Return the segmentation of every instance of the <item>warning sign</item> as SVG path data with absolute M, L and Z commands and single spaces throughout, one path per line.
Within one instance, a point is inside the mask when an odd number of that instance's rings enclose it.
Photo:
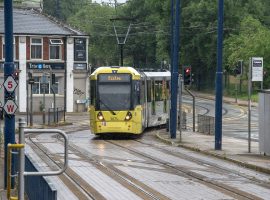
M 9 115 L 13 115 L 16 111 L 18 107 L 14 101 L 12 100 L 7 100 L 7 101 L 4 106 L 3 109 L 4 107 L 5 112 Z

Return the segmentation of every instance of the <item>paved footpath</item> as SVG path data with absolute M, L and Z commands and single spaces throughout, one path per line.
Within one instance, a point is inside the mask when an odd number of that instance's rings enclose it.
M 178 146 L 201 152 L 205 154 L 214 156 L 219 158 L 228 160 L 249 168 L 262 172 L 270 174 L 270 156 L 259 153 L 259 149 L 258 142 L 251 142 L 251 153 L 248 153 L 248 141 L 243 139 L 237 139 L 223 136 L 222 141 L 222 150 L 215 150 L 215 135 L 207 135 L 199 133 L 183 131 L 181 135 L 181 142 L 180 139 L 180 133 L 177 133 L 177 139 L 171 139 L 169 133 L 165 130 L 161 130 L 156 132 L 156 136 L 165 142 L 175 146 Z
M 259 152 L 259 146 L 258 142 L 252 141 L 251 144 L 251 153 L 248 152 L 248 141 L 243 139 L 237 139 L 230 137 L 222 136 L 222 150 L 215 150 L 215 135 L 208 135 L 200 133 L 188 131 L 182 131 L 181 139 L 178 131 L 176 139 L 171 139 L 169 133 L 165 130 L 161 130 L 155 134 L 156 136 L 165 142 L 170 144 L 179 146 L 201 152 L 210 155 L 231 161 L 232 161 L 241 165 L 258 171 L 263 172 L 270 174 L 270 155 L 265 155 Z M 235 98 L 223 97 L 223 102 L 244 106 L 248 105 L 248 101 L 238 100 L 236 104 Z M 198 93 L 194 93 L 194 96 L 213 100 L 215 99 L 213 95 Z M 258 106 L 257 102 L 252 102 L 251 105 L 254 106 Z

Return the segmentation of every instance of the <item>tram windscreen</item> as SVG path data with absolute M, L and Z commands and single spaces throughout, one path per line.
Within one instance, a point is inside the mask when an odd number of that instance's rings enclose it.
M 101 74 L 100 76 L 99 74 L 99 79 L 98 92 L 99 100 L 98 102 L 100 110 L 118 111 L 121 110 L 130 110 L 131 106 L 131 78 L 129 74 L 120 74 L 116 75 L 108 74 Z

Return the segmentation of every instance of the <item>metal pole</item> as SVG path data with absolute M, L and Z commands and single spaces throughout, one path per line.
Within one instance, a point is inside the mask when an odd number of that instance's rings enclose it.
M 222 89 L 223 91 L 222 84 L 222 74 L 223 76 L 222 68 L 223 38 L 223 26 L 224 4 L 223 0 L 219 0 L 218 9 L 218 31 L 217 52 L 217 61 L 216 82 L 216 92 L 215 113 L 215 150 L 221 150 L 222 148 Z
M 237 94 L 238 96 L 238 91 L 237 82 L 235 84 L 235 103 L 239 102 L 238 101 L 238 97 Z
M 43 125 L 45 125 L 45 120 L 46 116 L 45 109 L 45 88 L 44 84 L 42 85 L 43 89 L 43 111 L 42 109 L 43 113 Z
M 181 143 L 182 139 L 182 79 L 179 75 L 178 83 L 179 103 L 179 124 L 178 122 L 179 126 L 179 130 L 180 138 L 179 140 Z
M 24 190 L 25 192 L 24 184 L 24 180 L 25 162 L 25 149 L 23 148 L 22 147 L 19 151 L 19 159 L 20 157 L 19 164 L 19 175 L 18 179 L 19 183 L 18 194 L 19 200 L 24 200 Z M 25 123 L 26 125 L 24 118 L 20 118 L 19 121 L 19 143 L 21 144 L 25 144 L 25 139 L 24 135 Z
M 193 108 L 193 132 L 195 132 L 195 96 L 191 91 L 186 88 L 184 89 L 192 96 Z
M 32 88 L 33 84 L 30 85 L 30 91 L 31 89 L 30 94 L 30 125 L 32 128 L 33 124 L 33 90 L 32 92 L 33 86 Z
M 28 117 L 29 113 L 29 78 L 26 85 L 27 100 L 26 105 L 26 111 L 27 121 L 27 125 L 28 127 L 29 119 L 29 115 Z
M 56 96 L 54 91 L 52 88 L 53 93 L 54 105 L 54 123 L 56 123 Z
M 120 44 L 120 55 L 121 59 L 120 57 L 121 61 L 120 60 L 121 64 L 119 65 L 123 66 L 123 44 Z
M 12 75 L 14 72 L 13 51 L 13 9 L 12 0 L 4 0 L 4 13 L 5 35 L 5 53 L 4 74 L 5 81 L 7 77 Z M 5 114 L 5 128 L 4 132 L 5 140 L 4 144 L 5 154 L 4 168 L 5 182 L 5 189 L 7 185 L 7 147 L 9 143 L 14 144 L 15 142 L 15 115 L 11 115 Z M 15 96 L 15 91 L 11 94 L 8 93 L 6 89 L 4 95 L 5 101 L 6 104 L 8 98 L 10 98 L 10 96 L 13 100 Z M 12 161 L 12 166 L 11 174 L 14 174 L 14 158 Z M 14 185 L 14 180 L 12 180 L 12 185 Z
M 66 120 L 66 111 L 67 97 L 67 93 L 66 89 L 67 83 L 67 37 L 65 37 L 64 40 L 64 60 L 65 66 L 64 66 L 65 68 L 64 75 L 65 73 L 64 77 L 65 75 L 64 80 L 64 123 Z
M 175 9 L 175 16 L 174 33 L 174 37 L 173 60 L 174 60 L 172 68 L 171 79 L 172 79 L 171 82 L 172 83 L 171 88 L 171 104 L 170 117 L 171 115 L 170 124 L 170 128 L 171 138 L 176 138 L 177 115 L 177 103 L 178 77 L 178 64 L 179 44 L 180 24 L 180 0 L 176 0 Z
M 170 54 L 171 64 L 169 65 L 169 69 L 172 73 L 172 68 L 174 61 L 173 53 L 174 51 L 174 6 L 175 2 L 174 1 L 176 0 L 171 0 L 171 36 L 170 40 L 171 44 L 170 43 L 171 47 L 170 46 L 171 50 Z M 169 133 L 171 128 L 171 126 L 170 128 L 171 124 L 170 122 L 172 118 L 171 113 L 172 115 L 171 108 L 171 104 L 169 104 L 170 115 L 169 116 L 169 123 L 168 127 Z M 172 87 L 172 80 L 171 78 L 170 84 Z
M 248 92 L 248 152 L 251 153 L 251 101 L 252 85 L 252 77 L 251 77 L 252 75 L 251 70 L 252 62 L 252 58 L 250 58 L 249 73 L 248 79 L 249 77 L 248 85 L 248 89 L 249 87 Z

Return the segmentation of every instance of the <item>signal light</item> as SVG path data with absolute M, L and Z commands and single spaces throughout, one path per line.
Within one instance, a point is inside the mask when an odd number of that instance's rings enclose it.
M 238 75 L 242 75 L 243 67 L 243 60 L 239 60 L 237 64 L 234 69 L 234 71 L 233 71 L 235 76 Z
M 190 85 L 192 81 L 191 66 L 185 66 L 184 68 L 183 75 L 184 85 Z

